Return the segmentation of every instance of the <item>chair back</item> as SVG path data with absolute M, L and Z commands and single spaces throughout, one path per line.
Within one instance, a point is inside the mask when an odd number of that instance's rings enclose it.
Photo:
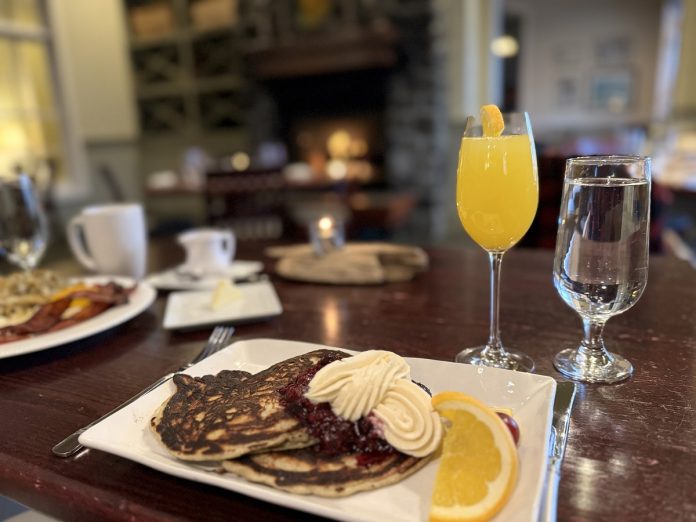
M 283 236 L 288 226 L 287 212 L 285 198 L 287 186 L 281 170 L 247 170 L 245 171 L 209 171 L 206 176 L 205 196 L 206 208 L 206 218 L 209 226 L 228 227 L 234 230 L 238 240 L 274 240 Z

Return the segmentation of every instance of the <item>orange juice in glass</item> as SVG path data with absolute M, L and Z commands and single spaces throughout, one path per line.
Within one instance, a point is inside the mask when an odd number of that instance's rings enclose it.
M 499 292 L 500 270 L 503 254 L 520 240 L 528 230 L 535 216 L 538 204 L 538 181 L 536 157 L 532 132 L 527 113 L 501 114 L 497 107 L 489 105 L 482 108 L 480 118 L 469 117 L 460 147 L 457 177 L 456 202 L 459 217 L 466 231 L 475 242 L 488 252 L 491 268 L 490 334 L 486 346 L 466 349 L 458 354 L 456 360 L 460 362 L 524 371 L 533 371 L 534 363 L 527 355 L 504 348 L 500 338 L 499 323 Z

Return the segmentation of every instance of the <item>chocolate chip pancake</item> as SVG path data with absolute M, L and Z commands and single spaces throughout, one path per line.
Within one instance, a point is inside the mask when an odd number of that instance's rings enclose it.
M 265 484 L 275 488 L 297 494 L 311 494 L 324 497 L 338 497 L 347 496 L 357 492 L 380 488 L 400 481 L 422 468 L 431 459 L 411 457 L 401 453 L 395 452 L 367 465 L 360 465 L 357 454 L 345 454 L 333 456 L 326 456 L 319 453 L 312 448 L 306 448 L 288 451 L 272 451 L 244 456 L 236 459 L 223 462 L 224 469 L 250 481 Z
M 284 409 L 278 390 L 327 356 L 342 357 L 349 355 L 342 352 L 331 350 L 317 350 L 281 362 L 254 375 L 239 371 L 223 371 L 214 376 L 194 377 L 183 374 L 175 375 L 174 382 L 178 389 L 159 409 L 151 420 L 151 426 L 154 432 L 169 451 L 179 459 L 196 461 L 232 459 L 248 453 L 274 448 L 285 449 L 300 448 L 312 445 L 315 441 L 299 421 Z

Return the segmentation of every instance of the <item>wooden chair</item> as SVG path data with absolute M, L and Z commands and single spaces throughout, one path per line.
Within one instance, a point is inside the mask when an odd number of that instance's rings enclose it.
M 535 218 L 529 230 L 520 243 L 521 246 L 543 248 L 555 248 L 558 217 L 562 195 L 566 156 L 541 154 L 538 159 L 539 197 L 539 204 Z
M 205 197 L 207 223 L 212 226 L 230 227 L 234 230 L 238 240 L 274 240 L 288 235 L 290 230 L 285 203 L 285 195 L 287 186 L 281 170 L 248 170 L 246 171 L 209 171 L 206 176 Z

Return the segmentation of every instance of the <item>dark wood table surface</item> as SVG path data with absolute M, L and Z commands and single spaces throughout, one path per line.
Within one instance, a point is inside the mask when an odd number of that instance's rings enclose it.
M 172 477 L 115 456 L 91 449 L 66 460 L 53 456 L 50 449 L 60 439 L 106 412 L 197 353 L 208 332 L 170 333 L 160 328 L 165 300 L 161 296 L 150 309 L 127 323 L 93 337 L 50 350 L 0 360 L 0 493 L 57 518 L 68 520 L 312 520 L 310 516 L 220 489 Z M 573 413 L 558 502 L 559 521 L 602 520 L 696 520 L 696 272 L 685 263 L 669 258 L 652 258 L 648 287 L 636 307 L 610 320 L 605 333 L 608 346 L 632 360 L 636 373 L 626 382 L 614 385 L 580 385 Z M 237 339 L 272 338 L 304 341 L 354 349 L 381 348 L 404 355 L 451 360 L 460 348 L 481 344 L 488 334 L 488 265 L 483 251 L 460 249 L 432 249 L 430 269 L 411 282 L 370 287 L 301 284 L 272 278 L 284 307 L 283 315 L 267 322 L 237 327 Z M 579 343 L 581 332 L 580 318 L 559 299 L 552 285 L 552 252 L 512 249 L 503 262 L 501 316 L 504 342 L 534 356 L 539 373 L 562 379 L 552 366 L 552 357 L 559 349 Z M 160 268 L 178 262 L 181 255 L 168 241 L 157 241 L 151 248 L 151 262 Z M 261 258 L 260 250 L 241 246 L 238 259 Z

